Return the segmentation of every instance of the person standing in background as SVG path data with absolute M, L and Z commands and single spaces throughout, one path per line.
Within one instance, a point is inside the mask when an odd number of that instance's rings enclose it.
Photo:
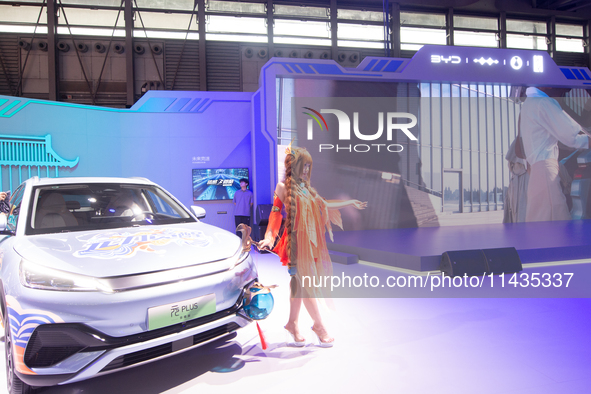
M 251 208 L 253 204 L 253 195 L 251 191 L 247 189 L 249 183 L 247 179 L 243 178 L 239 181 L 241 189 L 235 192 L 233 200 L 234 204 L 234 210 L 235 222 L 236 228 L 240 224 L 244 224 L 250 227 Z M 237 235 L 241 236 L 240 235 L 237 231 Z

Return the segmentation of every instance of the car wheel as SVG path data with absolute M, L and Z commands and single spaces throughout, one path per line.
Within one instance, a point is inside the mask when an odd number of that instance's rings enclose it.
M 32 393 L 32 387 L 21 381 L 15 372 L 13 349 L 12 348 L 12 341 L 10 328 L 8 320 L 8 313 L 5 313 L 4 315 L 5 341 L 6 375 L 8 393 L 13 394 L 28 394 Z

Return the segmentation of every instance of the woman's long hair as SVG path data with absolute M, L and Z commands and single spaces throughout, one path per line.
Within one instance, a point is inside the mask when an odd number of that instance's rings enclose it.
M 284 182 L 286 195 L 284 203 L 286 211 L 285 231 L 287 231 L 288 242 L 286 244 L 287 254 L 291 264 L 295 264 L 297 255 L 297 235 L 292 237 L 293 225 L 297 213 L 295 207 L 292 203 L 292 193 L 302 182 L 314 199 L 317 194 L 316 190 L 310 186 L 310 182 L 312 171 L 312 159 L 308 151 L 304 148 L 293 147 L 289 149 L 284 162 L 285 168 L 285 180 Z M 300 177 L 304 168 L 305 164 L 310 164 L 310 167 L 307 181 L 302 181 Z

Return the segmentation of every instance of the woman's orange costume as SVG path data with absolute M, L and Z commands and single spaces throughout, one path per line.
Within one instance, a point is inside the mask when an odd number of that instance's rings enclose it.
M 282 265 L 297 266 L 297 276 L 301 278 L 305 276 L 311 278 L 328 276 L 332 275 L 332 265 L 326 244 L 324 232 L 328 231 L 331 242 L 333 238 L 331 222 L 342 229 L 342 220 L 339 210 L 328 209 L 327 202 L 318 194 L 314 197 L 306 187 L 294 183 L 292 190 L 292 200 L 295 204 L 295 218 L 292 225 L 291 238 L 285 228 L 281 237 L 273 250 L 280 258 Z M 269 228 L 272 232 L 274 240 L 278 235 L 282 219 L 281 211 L 283 204 L 279 198 L 275 195 L 273 208 L 269 218 Z M 295 236 L 295 241 L 291 244 L 297 247 L 295 251 L 296 261 L 290 261 L 287 250 L 287 242 Z

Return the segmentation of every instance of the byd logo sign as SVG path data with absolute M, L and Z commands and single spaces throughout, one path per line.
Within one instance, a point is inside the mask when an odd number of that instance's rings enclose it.
M 378 112 L 378 130 L 374 133 L 364 134 L 359 129 L 359 112 L 353 112 L 353 127 L 351 127 L 351 121 L 348 115 L 343 111 L 335 109 L 321 109 L 320 112 L 308 107 L 302 107 L 311 112 L 302 112 L 312 118 L 307 120 L 307 140 L 313 140 L 314 132 L 314 120 L 320 127 L 322 131 L 325 127 L 328 132 L 327 122 L 321 114 L 332 114 L 336 116 L 338 121 L 338 137 L 339 141 L 351 141 L 352 137 L 351 128 L 356 138 L 363 141 L 375 141 L 381 138 L 384 132 L 384 123 L 386 123 L 386 136 L 388 141 L 392 140 L 393 130 L 400 130 L 411 140 L 415 141 L 419 140 L 408 130 L 417 124 L 417 120 L 416 116 L 410 113 L 396 112 Z M 326 150 L 330 150 L 356 152 L 368 152 L 372 150 L 379 152 L 383 150 L 394 153 L 403 151 L 403 146 L 399 144 L 377 144 L 351 144 L 347 145 L 319 144 L 319 152 Z M 401 118 L 411 122 L 403 123 L 394 123 L 394 120 L 400 121 Z

